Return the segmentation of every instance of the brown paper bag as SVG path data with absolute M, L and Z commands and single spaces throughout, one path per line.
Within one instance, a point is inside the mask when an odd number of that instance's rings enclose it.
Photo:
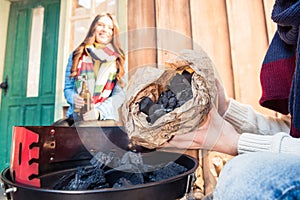
M 192 130 L 204 121 L 210 109 L 216 93 L 214 71 L 213 63 L 204 51 L 200 50 L 183 50 L 176 59 L 168 61 L 164 69 L 151 67 L 147 67 L 139 68 L 131 78 L 128 85 L 125 101 L 122 107 L 122 119 L 127 133 L 133 144 L 139 145 L 151 149 L 157 148 L 177 134 L 184 134 Z M 139 106 L 140 101 L 146 96 L 152 99 L 156 103 L 161 93 L 166 90 L 171 80 L 177 73 L 181 73 L 184 70 L 194 71 L 192 78 L 191 84 L 193 96 L 192 98 L 179 107 L 157 119 L 153 124 L 148 123 L 146 119 L 147 115 L 140 111 Z

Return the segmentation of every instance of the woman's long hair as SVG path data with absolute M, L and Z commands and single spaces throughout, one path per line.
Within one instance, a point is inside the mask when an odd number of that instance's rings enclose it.
M 113 24 L 113 35 L 111 43 L 114 49 L 118 55 L 116 62 L 117 69 L 117 73 L 116 77 L 117 81 L 121 81 L 121 79 L 124 75 L 125 71 L 124 69 L 125 55 L 123 50 L 122 50 L 120 41 L 119 36 L 119 27 L 117 22 L 111 13 L 106 13 L 108 12 L 97 15 L 90 26 L 89 30 L 85 38 L 81 44 L 74 50 L 72 60 L 73 60 L 71 69 L 71 73 L 70 77 L 75 77 L 77 76 L 78 66 L 79 61 L 83 54 L 85 54 L 85 46 L 87 45 L 91 45 L 95 43 L 95 31 L 98 24 L 99 19 L 105 16 L 107 16 L 112 20 Z

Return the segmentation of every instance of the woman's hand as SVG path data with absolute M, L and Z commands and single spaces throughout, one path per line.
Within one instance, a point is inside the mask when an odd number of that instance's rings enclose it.
M 87 112 L 82 115 L 84 121 L 94 120 L 98 120 L 100 117 L 100 115 L 99 111 L 96 110 L 93 105 L 91 105 L 92 109 L 91 110 Z M 74 99 L 74 103 L 75 109 L 79 110 L 80 109 L 84 106 L 84 100 L 81 96 L 77 95 L 76 95 Z
M 94 109 L 92 109 L 89 111 L 83 114 L 83 120 L 85 121 L 94 120 L 98 120 L 100 118 L 100 114 L 97 110 L 93 108 Z
M 167 148 L 172 147 L 170 148 L 189 149 L 201 149 L 212 150 L 225 153 L 232 155 L 237 155 L 237 148 L 239 137 L 240 136 L 231 125 L 222 118 L 218 113 L 214 106 L 209 113 L 206 121 L 193 131 L 185 134 L 179 135 L 174 136 L 171 140 L 165 143 L 161 148 Z
M 81 96 L 77 95 L 74 97 L 74 105 L 75 109 L 81 109 L 84 105 L 84 100 Z

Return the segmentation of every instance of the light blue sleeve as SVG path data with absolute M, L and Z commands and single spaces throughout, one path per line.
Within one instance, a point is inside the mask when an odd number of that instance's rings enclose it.
M 75 80 L 74 78 L 70 78 L 70 72 L 72 64 L 72 59 L 73 53 L 69 56 L 68 61 L 68 62 L 65 73 L 64 90 L 64 96 L 68 104 L 70 105 L 66 115 L 67 115 L 67 117 L 73 114 L 73 110 L 72 108 L 74 100 L 74 95 L 78 94 L 77 93 L 77 91 L 75 89 Z
M 100 120 L 103 120 L 112 119 L 116 121 L 119 121 L 119 113 L 118 111 L 125 99 L 125 89 L 122 89 L 117 83 L 113 90 L 112 94 L 110 97 L 100 104 L 95 105 L 95 107 L 100 113 Z

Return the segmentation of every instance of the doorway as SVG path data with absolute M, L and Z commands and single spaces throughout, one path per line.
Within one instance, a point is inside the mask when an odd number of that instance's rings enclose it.
M 12 131 L 13 126 L 44 126 L 51 125 L 54 119 L 55 99 L 56 74 L 58 37 L 60 6 L 60 0 L 31 0 L 27 1 L 11 2 L 6 47 L 3 82 L 7 82 L 7 89 L 3 89 L 0 114 L 0 145 L 3 149 L 0 152 L 0 168 L 8 167 L 10 160 L 10 151 Z

